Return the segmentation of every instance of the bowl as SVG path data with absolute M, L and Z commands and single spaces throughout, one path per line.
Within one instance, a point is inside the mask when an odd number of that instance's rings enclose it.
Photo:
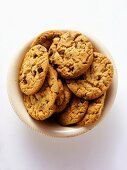
M 114 102 L 116 96 L 118 83 L 118 77 L 116 68 L 115 63 L 110 53 L 103 44 L 103 43 L 98 40 L 97 38 L 90 34 L 86 33 L 85 34 L 93 44 L 95 48 L 98 51 L 102 53 L 107 56 L 111 60 L 114 67 L 114 74 L 112 83 L 109 89 L 108 89 L 106 98 L 105 105 L 102 116 L 101 117 L 96 123 L 91 126 L 87 127 L 82 127 L 78 125 L 68 127 L 64 127 L 56 123 L 51 120 L 39 121 L 35 120 L 28 114 L 24 105 L 22 94 L 19 88 L 18 81 L 18 73 L 24 56 L 26 52 L 27 52 L 32 41 L 27 42 L 19 51 L 16 56 L 12 59 L 12 62 L 9 69 L 7 79 L 7 90 L 10 103 L 15 112 L 18 116 L 22 122 L 23 122 L 29 127 L 35 131 L 52 137 L 60 137 L 62 138 L 67 137 L 71 137 L 79 135 L 84 134 L 92 129 L 100 123 L 104 118 L 107 114 L 111 108 Z

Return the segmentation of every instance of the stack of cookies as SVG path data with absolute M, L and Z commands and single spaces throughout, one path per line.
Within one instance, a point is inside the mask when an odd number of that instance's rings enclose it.
M 31 117 L 37 120 L 44 120 L 50 118 L 62 125 L 65 126 L 74 124 L 78 124 L 82 126 L 89 126 L 95 123 L 101 117 L 104 106 L 106 96 L 106 92 L 110 86 L 112 82 L 113 74 L 113 66 L 109 58 L 100 53 L 96 51 L 92 44 L 87 37 L 83 34 L 79 32 L 75 31 L 61 31 L 56 30 L 44 32 L 37 37 L 32 43 L 29 50 L 24 57 L 20 70 L 19 75 L 19 84 L 23 97 L 25 106 L 28 113 Z

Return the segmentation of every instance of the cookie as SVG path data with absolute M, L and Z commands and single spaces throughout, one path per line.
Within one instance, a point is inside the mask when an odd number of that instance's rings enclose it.
M 74 80 L 67 80 L 67 84 L 69 88 L 76 96 L 86 98 L 84 99 L 89 100 L 97 98 L 103 94 L 110 86 L 112 81 L 113 75 L 113 66 L 111 62 L 107 57 L 100 53 L 96 52 L 94 52 L 94 58 L 92 63 L 89 69 L 85 73 Z
M 61 80 L 59 78 L 58 81 L 58 85 L 59 89 L 57 97 L 55 102 L 56 106 L 56 113 L 59 109 L 59 108 L 63 102 L 64 100 L 64 96 L 65 98 L 64 93 L 64 88 Z
M 46 48 L 40 45 L 38 45 L 33 47 L 26 53 L 26 54 L 22 63 L 19 74 L 19 85 L 22 92 L 27 95 L 31 95 L 37 92 L 41 87 L 42 86 L 46 76 L 48 68 L 49 62 L 48 58 L 48 54 Z
M 86 101 L 83 99 L 79 98 L 75 96 L 73 96 L 69 104 L 65 110 L 61 113 L 58 116 L 58 117 L 57 121 L 62 125 L 69 125 L 74 124 L 80 121 L 81 121 L 85 114 L 88 106 L 88 101 Z
M 56 113 L 62 112 L 66 107 L 70 100 L 71 96 L 71 92 L 67 86 L 66 83 L 63 83 L 64 96 L 64 100 L 63 101 L 59 106 L 57 104 L 56 107 Z
M 78 124 L 82 126 L 89 126 L 93 124 L 101 117 L 104 106 L 106 95 L 106 91 L 102 96 L 97 99 L 95 99 L 92 101 L 90 101 L 85 117 L 81 120 Z
M 55 111 L 56 109 L 55 102 L 58 92 L 59 88 L 58 87 L 58 83 L 55 71 L 51 66 L 49 66 L 46 78 L 44 83 L 42 87 L 39 92 L 33 95 L 28 95 L 30 96 L 24 95 L 24 103 L 28 113 L 30 113 L 28 114 L 34 118 L 34 119 L 39 120 L 44 120 L 51 116 Z
M 49 58 L 50 62 L 57 70 L 61 76 L 67 79 L 71 79 L 80 75 L 86 71 L 88 69 L 92 62 L 93 58 L 93 48 L 91 43 L 87 38 L 87 37 L 78 32 L 74 32 L 70 31 L 72 32 L 67 32 L 63 34 L 60 38 L 54 38 L 53 41 L 52 45 L 50 46 L 49 53 Z
M 54 30 L 49 30 L 51 31 L 47 31 L 42 33 L 36 38 L 35 39 L 32 43 L 31 46 L 32 47 L 38 44 L 42 45 L 48 50 L 50 46 L 51 45 L 54 38 L 56 37 L 60 37 L 63 33 L 62 31 Z

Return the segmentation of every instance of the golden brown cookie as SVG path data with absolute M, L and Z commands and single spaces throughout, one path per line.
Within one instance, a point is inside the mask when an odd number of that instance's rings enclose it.
M 48 68 L 49 62 L 48 58 L 48 54 L 46 48 L 40 45 L 35 45 L 37 46 L 32 47 L 26 54 L 22 63 L 19 74 L 19 85 L 21 90 L 24 94 L 29 95 L 36 93 L 41 87 L 42 86 L 46 76 Z
M 42 87 L 39 92 L 33 95 L 27 96 L 28 95 L 24 95 L 24 103 L 27 110 L 30 116 L 37 120 L 44 120 L 51 116 L 55 111 L 56 109 L 55 102 L 58 92 L 58 83 L 55 71 L 51 66 L 49 66 L 46 78 L 44 83 Z
M 79 98 L 75 96 L 73 96 L 69 104 L 65 110 L 61 113 L 58 116 L 58 117 L 57 121 L 62 125 L 69 125 L 74 124 L 80 121 L 81 121 L 85 114 L 88 106 L 88 101 L 86 101 L 83 99 Z
M 34 46 L 38 44 L 42 45 L 48 50 L 50 46 L 51 45 L 54 38 L 56 37 L 60 37 L 63 33 L 62 31 L 54 30 L 50 30 L 42 33 L 36 38 L 35 39 L 32 43 L 31 46 Z
M 63 101 L 59 106 L 57 104 L 56 107 L 56 112 L 58 113 L 63 111 L 66 107 L 70 100 L 71 96 L 71 92 L 65 83 L 63 83 L 64 96 L 64 100 Z
M 97 121 L 98 121 L 102 114 L 102 113 L 104 106 L 106 95 L 106 91 L 102 96 L 89 102 L 89 105 L 85 116 L 78 124 L 82 126 L 89 126 L 93 124 Z
M 53 41 L 52 45 L 50 46 L 49 53 L 49 58 L 50 62 L 57 70 L 61 76 L 67 79 L 71 79 L 80 75 L 86 71 L 88 69 L 92 62 L 93 58 L 93 48 L 91 43 L 87 38 L 87 37 L 82 34 L 78 32 L 74 32 L 70 31 L 72 32 L 67 32 L 63 34 L 60 38 L 54 38 Z
M 76 96 L 86 98 L 84 99 L 89 100 L 97 98 L 103 94 L 109 87 L 111 84 L 113 76 L 113 66 L 111 62 L 107 57 L 100 53 L 94 52 L 94 58 L 92 63 L 89 69 L 82 75 L 74 80 L 67 80 L 67 84 L 69 88 Z

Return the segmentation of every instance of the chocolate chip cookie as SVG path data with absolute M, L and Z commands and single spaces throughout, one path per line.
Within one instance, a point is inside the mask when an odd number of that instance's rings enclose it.
M 106 95 L 106 91 L 102 96 L 89 102 L 89 105 L 85 116 L 78 124 L 82 126 L 89 126 L 93 124 L 101 117 L 104 106 Z
M 58 116 L 58 117 L 57 121 L 62 125 L 69 125 L 74 124 L 80 121 L 81 121 L 85 114 L 88 106 L 88 101 L 86 101 L 83 99 L 79 98 L 75 96 L 73 96 L 69 104 L 65 110 L 61 113 Z
M 85 98 L 87 100 L 91 100 L 97 98 L 103 94 L 110 86 L 112 81 L 113 75 L 113 66 L 109 58 L 108 58 L 102 54 L 97 52 L 94 52 L 94 56 L 93 61 L 89 69 L 83 74 L 74 80 L 67 80 L 67 84 L 69 88 L 76 96 Z
M 84 35 L 79 32 L 76 32 L 70 31 L 63 34 L 62 34 L 60 38 L 54 38 L 53 41 L 52 45 L 50 46 L 49 53 L 49 58 L 50 62 L 58 72 L 61 76 L 67 79 L 71 79 L 80 75 L 86 71 L 88 69 L 92 62 L 93 58 L 93 48 L 91 42 L 89 42 L 88 38 Z
M 35 45 L 37 46 L 32 47 L 26 54 L 22 63 L 19 74 L 19 85 L 22 92 L 27 95 L 31 95 L 35 93 L 40 89 L 44 82 L 47 72 L 49 64 L 48 55 L 46 48 L 40 45 Z
M 35 39 L 32 43 L 31 46 L 32 47 L 38 44 L 42 45 L 48 50 L 50 46 L 51 45 L 54 38 L 56 37 L 60 37 L 63 33 L 62 31 L 56 30 L 50 30 L 42 33 L 36 38 Z
M 28 95 L 30 96 L 24 95 L 24 103 L 27 110 L 30 116 L 37 120 L 44 120 L 51 116 L 55 111 L 56 109 L 55 101 L 58 93 L 59 88 L 58 87 L 58 83 L 55 71 L 51 66 L 49 66 L 46 78 L 44 83 L 42 87 L 39 92 L 33 95 Z

